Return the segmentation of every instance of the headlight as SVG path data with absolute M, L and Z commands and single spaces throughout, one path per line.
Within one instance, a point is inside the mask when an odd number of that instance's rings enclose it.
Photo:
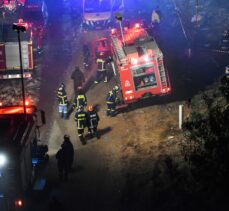
M 5 166 L 7 162 L 7 158 L 5 154 L 0 154 L 0 168 Z

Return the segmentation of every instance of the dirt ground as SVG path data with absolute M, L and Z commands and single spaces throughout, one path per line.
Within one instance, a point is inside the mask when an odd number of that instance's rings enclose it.
M 178 106 L 185 102 L 178 102 L 161 105 L 154 105 L 154 99 L 151 100 L 151 106 L 143 107 L 133 107 L 117 114 L 118 115 L 112 118 L 106 116 L 106 107 L 105 98 L 108 91 L 112 89 L 114 85 L 114 79 L 111 79 L 107 84 L 102 82 L 97 85 L 92 85 L 87 92 L 88 104 L 96 105 L 99 111 L 100 120 L 98 129 L 101 135 L 101 139 L 94 138 L 87 141 L 87 145 L 82 146 L 78 138 L 74 118 L 74 113 L 72 113 L 69 120 L 65 120 L 59 119 L 57 111 L 54 107 L 53 119 L 51 126 L 46 132 L 47 140 L 49 147 L 49 154 L 51 158 L 48 167 L 48 181 L 54 184 L 50 195 L 58 195 L 68 211 L 75 207 L 79 210 L 94 210 L 99 207 L 102 210 L 123 210 L 123 204 L 128 204 L 128 200 L 133 200 L 133 194 L 131 190 L 140 184 L 148 181 L 150 173 L 154 167 L 157 160 L 164 156 L 172 156 L 178 152 L 178 144 L 181 139 L 178 127 Z M 64 134 L 69 134 L 74 145 L 75 153 L 74 170 L 70 177 L 69 183 L 64 184 L 59 184 L 58 179 L 55 157 L 54 156 L 62 143 Z M 65 80 L 68 95 L 73 97 L 72 82 L 70 78 L 70 70 Z M 75 64 L 82 64 L 79 56 L 78 60 L 73 62 L 68 69 L 71 70 Z M 83 36 L 83 40 L 90 40 L 90 35 L 87 34 L 88 37 Z M 94 69 L 87 77 L 93 74 Z
M 112 118 L 106 116 L 106 107 L 105 98 L 108 91 L 112 89 L 114 85 L 114 79 L 111 78 L 108 84 L 102 83 L 96 85 L 92 84 L 86 94 L 88 99 L 88 104 L 92 104 L 97 106 L 99 111 L 100 120 L 98 129 L 101 135 L 99 141 L 95 138 L 87 141 L 87 145 L 82 146 L 79 140 L 74 119 L 74 112 L 67 121 L 59 118 L 56 103 L 48 114 L 47 126 L 43 130 L 41 139 L 48 144 L 50 159 L 44 175 L 47 179 L 48 195 L 41 204 L 48 203 L 51 196 L 55 195 L 64 206 L 66 211 L 77 210 L 151 210 L 152 207 L 151 192 L 154 187 L 154 181 L 159 180 L 156 175 L 163 174 L 161 166 L 166 165 L 164 160 L 169 157 L 175 159 L 179 159 L 179 145 L 182 140 L 182 136 L 178 127 L 178 108 L 179 104 L 184 104 L 184 101 L 178 101 L 168 104 L 164 97 L 154 98 L 148 101 L 147 106 L 143 103 L 139 103 L 138 106 L 134 106 L 121 112 Z M 65 183 L 59 182 L 55 156 L 62 143 L 64 134 L 69 134 L 75 150 L 74 170 L 69 177 L 69 181 Z M 62 79 L 65 83 L 68 96 L 71 100 L 73 97 L 73 85 L 70 76 L 75 66 L 78 65 L 82 68 L 82 53 L 76 52 L 75 56 L 65 70 L 65 74 Z M 103 33 L 81 33 L 78 49 L 82 49 L 83 42 L 89 42 L 103 35 Z M 93 81 L 93 74 L 95 74 L 95 67 L 93 66 L 91 72 L 85 72 L 85 77 Z M 185 106 L 184 110 L 188 113 L 188 109 Z M 41 210 L 39 206 L 33 209 Z

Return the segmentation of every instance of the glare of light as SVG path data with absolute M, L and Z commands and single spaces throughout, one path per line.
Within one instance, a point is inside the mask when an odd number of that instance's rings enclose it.
M 26 107 L 27 106 L 30 104 L 28 100 L 26 100 L 25 103 Z
M 0 154 L 0 167 L 2 167 L 6 165 L 7 161 L 6 155 L 2 154 Z
M 140 24 L 138 23 L 136 23 L 135 26 L 136 29 L 140 28 Z
M 3 106 L 3 104 L 4 103 L 0 102 L 0 106 Z
M 165 89 L 162 89 L 162 92 L 165 92 Z
M 133 90 L 129 90 L 125 91 L 125 94 L 129 94 L 133 93 Z
M 149 61 L 149 58 L 147 54 L 144 58 L 144 61 L 147 62 Z
M 22 207 L 23 205 L 23 204 L 22 200 L 17 200 L 16 199 L 15 204 L 17 207 Z
M 116 32 L 116 29 L 114 28 L 111 29 L 111 33 L 113 36 Z
M 131 62 L 134 66 L 135 65 L 138 63 L 138 60 L 134 58 L 131 58 Z
M 130 99 L 133 99 L 133 96 L 130 96 Z
M 167 88 L 168 91 L 170 91 L 170 88 Z

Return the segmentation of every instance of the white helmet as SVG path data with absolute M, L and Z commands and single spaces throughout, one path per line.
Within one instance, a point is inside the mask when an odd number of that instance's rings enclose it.
M 113 89 L 116 91 L 120 90 L 119 89 L 119 88 L 116 84 L 116 87 L 115 85 Z

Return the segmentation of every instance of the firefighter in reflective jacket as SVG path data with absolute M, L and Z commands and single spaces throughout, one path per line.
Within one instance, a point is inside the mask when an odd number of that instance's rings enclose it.
M 88 122 L 87 124 L 88 126 L 88 131 L 91 136 L 91 137 L 96 136 L 98 140 L 100 137 L 97 130 L 98 123 L 100 119 L 96 111 L 92 105 L 89 105 L 88 108 L 87 116 L 88 120 L 87 118 Z
M 78 136 L 82 144 L 85 145 L 86 143 L 84 136 L 84 130 L 87 125 L 87 114 L 84 110 L 83 106 L 79 106 L 77 111 L 75 115 L 75 119 L 77 127 L 78 132 Z
M 97 66 L 97 71 L 96 78 L 94 82 L 95 84 L 99 83 L 100 78 L 103 77 L 103 79 L 105 83 L 108 82 L 107 72 L 106 68 L 107 62 L 106 60 L 101 58 L 97 58 L 96 60 Z
M 109 92 L 106 99 L 107 107 L 107 116 L 109 116 L 113 117 L 115 112 L 116 106 L 116 104 L 118 100 L 117 95 L 117 91 L 118 93 L 119 88 L 120 87 L 116 86 L 110 91 Z
M 59 114 L 61 118 L 67 119 L 68 107 L 67 109 L 68 102 L 66 93 L 65 88 L 65 86 L 62 82 L 61 84 L 57 91 L 57 96 L 58 102 Z
M 83 87 L 78 87 L 77 91 L 78 89 L 78 91 L 76 95 L 73 103 L 73 107 L 74 109 L 80 107 L 78 106 L 83 106 L 83 107 L 87 106 L 87 99 L 85 94 L 82 88 Z

